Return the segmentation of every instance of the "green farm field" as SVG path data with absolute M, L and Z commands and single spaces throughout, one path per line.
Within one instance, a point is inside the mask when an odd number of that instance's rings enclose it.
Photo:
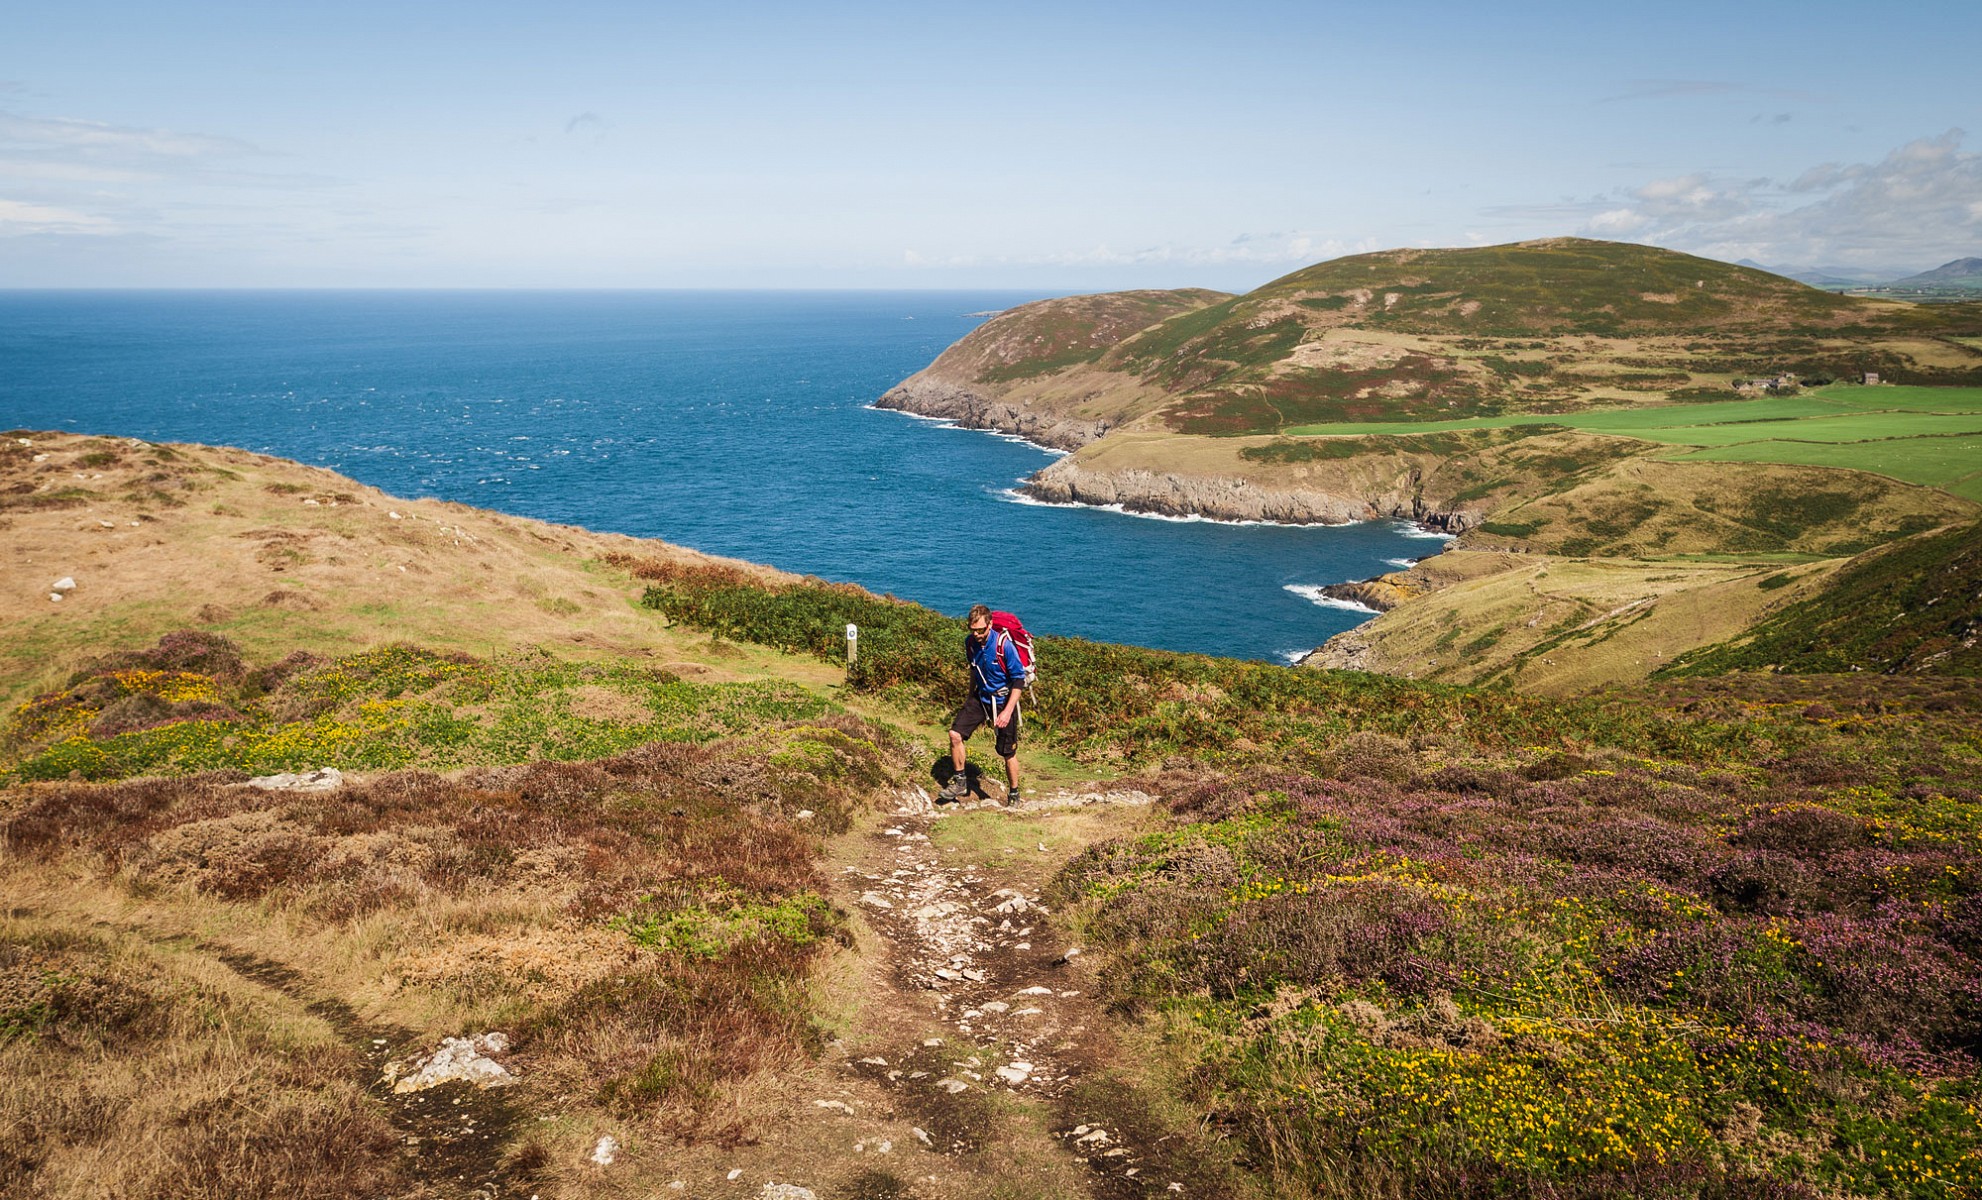
M 1670 457 L 1680 460 L 1773 463 L 1857 469 L 1943 489 L 1968 499 L 1982 500 L 1982 388 L 1952 388 L 1834 385 L 1805 395 L 1550 415 L 1547 424 L 1700 450 Z M 1536 425 L 1536 415 L 1520 415 L 1433 422 L 1309 425 L 1289 431 L 1296 436 L 1361 436 Z
M 1841 443 L 1782 440 L 1759 441 L 1719 447 L 1673 457 L 1675 461 L 1753 462 L 1857 469 L 1935 487 L 1970 500 L 1982 502 L 1982 436 L 1897 438 L 1884 441 Z

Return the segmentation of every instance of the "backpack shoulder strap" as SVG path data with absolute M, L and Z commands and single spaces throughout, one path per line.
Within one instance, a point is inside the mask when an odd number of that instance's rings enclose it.
M 995 636 L 1004 640 L 997 644 L 996 657 L 1002 668 L 1005 664 L 1005 650 L 1010 649 L 1012 656 L 1018 660 L 1021 676 L 1024 670 L 1024 657 L 1018 653 L 1016 638 L 1008 629 L 999 629 L 995 631 Z

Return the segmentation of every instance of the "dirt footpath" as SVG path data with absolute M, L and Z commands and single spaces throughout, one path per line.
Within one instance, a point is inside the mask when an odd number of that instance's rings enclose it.
M 1039 894 L 999 870 L 999 855 L 941 849 L 931 835 L 944 820 L 986 808 L 1015 823 L 1052 810 L 1096 806 L 1147 806 L 1152 799 L 1141 792 L 1058 792 L 1011 811 L 988 805 L 938 808 L 919 798 L 908 800 L 866 839 L 855 862 L 840 869 L 841 905 L 858 909 L 883 941 L 888 994 L 872 996 L 873 1003 L 898 1011 L 927 1035 L 877 1039 L 849 1054 L 854 1074 L 889 1091 L 895 1106 L 915 1120 L 914 1135 L 922 1147 L 967 1168 L 987 1156 L 1007 1158 L 1018 1148 L 997 1141 L 1031 1132 L 1051 1148 L 1030 1147 L 1028 1157 L 1060 1158 L 1078 1192 L 1101 1198 L 1224 1194 L 1175 1131 L 1163 1130 L 1112 1069 L 1121 1059 L 1075 946 L 1059 930 Z

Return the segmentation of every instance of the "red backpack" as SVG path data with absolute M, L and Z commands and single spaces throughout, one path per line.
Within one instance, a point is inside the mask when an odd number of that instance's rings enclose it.
M 1025 686 L 1029 688 L 1035 685 L 1037 679 L 1036 654 L 1032 637 L 1016 615 L 1006 611 L 992 611 L 990 617 L 993 641 L 1001 634 L 1009 638 L 1016 649 L 1022 666 Z

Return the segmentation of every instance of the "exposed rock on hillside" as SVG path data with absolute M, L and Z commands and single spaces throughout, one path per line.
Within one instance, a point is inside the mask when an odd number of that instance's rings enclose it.
M 1059 449 L 1075 450 L 1108 432 L 1133 406 L 1139 382 L 1095 369 L 1092 365 L 1122 340 L 1166 319 L 1227 298 L 1223 294 L 1195 288 L 1170 291 L 1137 291 L 1057 298 L 1023 305 L 993 317 L 940 355 L 931 365 L 882 396 L 875 407 L 950 420 L 966 427 L 996 431 Z
M 1043 414 L 1000 400 L 971 385 L 948 381 L 926 373 L 915 377 L 892 389 L 875 403 L 877 408 L 948 420 L 967 428 L 987 430 L 1015 436 L 1054 449 L 1074 450 L 1105 434 L 1112 425 L 1106 419 L 1087 420 Z
M 1077 503 L 1101 506 L 1119 505 L 1129 511 L 1180 517 L 1194 516 L 1233 521 L 1265 521 L 1293 524 L 1336 524 L 1375 519 L 1404 519 L 1449 532 L 1459 533 L 1476 523 L 1476 515 L 1465 511 L 1433 511 L 1408 487 L 1364 496 L 1348 496 L 1302 486 L 1273 487 L 1251 479 L 1129 469 L 1113 471 L 1093 470 L 1070 458 L 1050 466 L 1027 481 L 1020 489 L 1030 497 L 1052 503 Z

